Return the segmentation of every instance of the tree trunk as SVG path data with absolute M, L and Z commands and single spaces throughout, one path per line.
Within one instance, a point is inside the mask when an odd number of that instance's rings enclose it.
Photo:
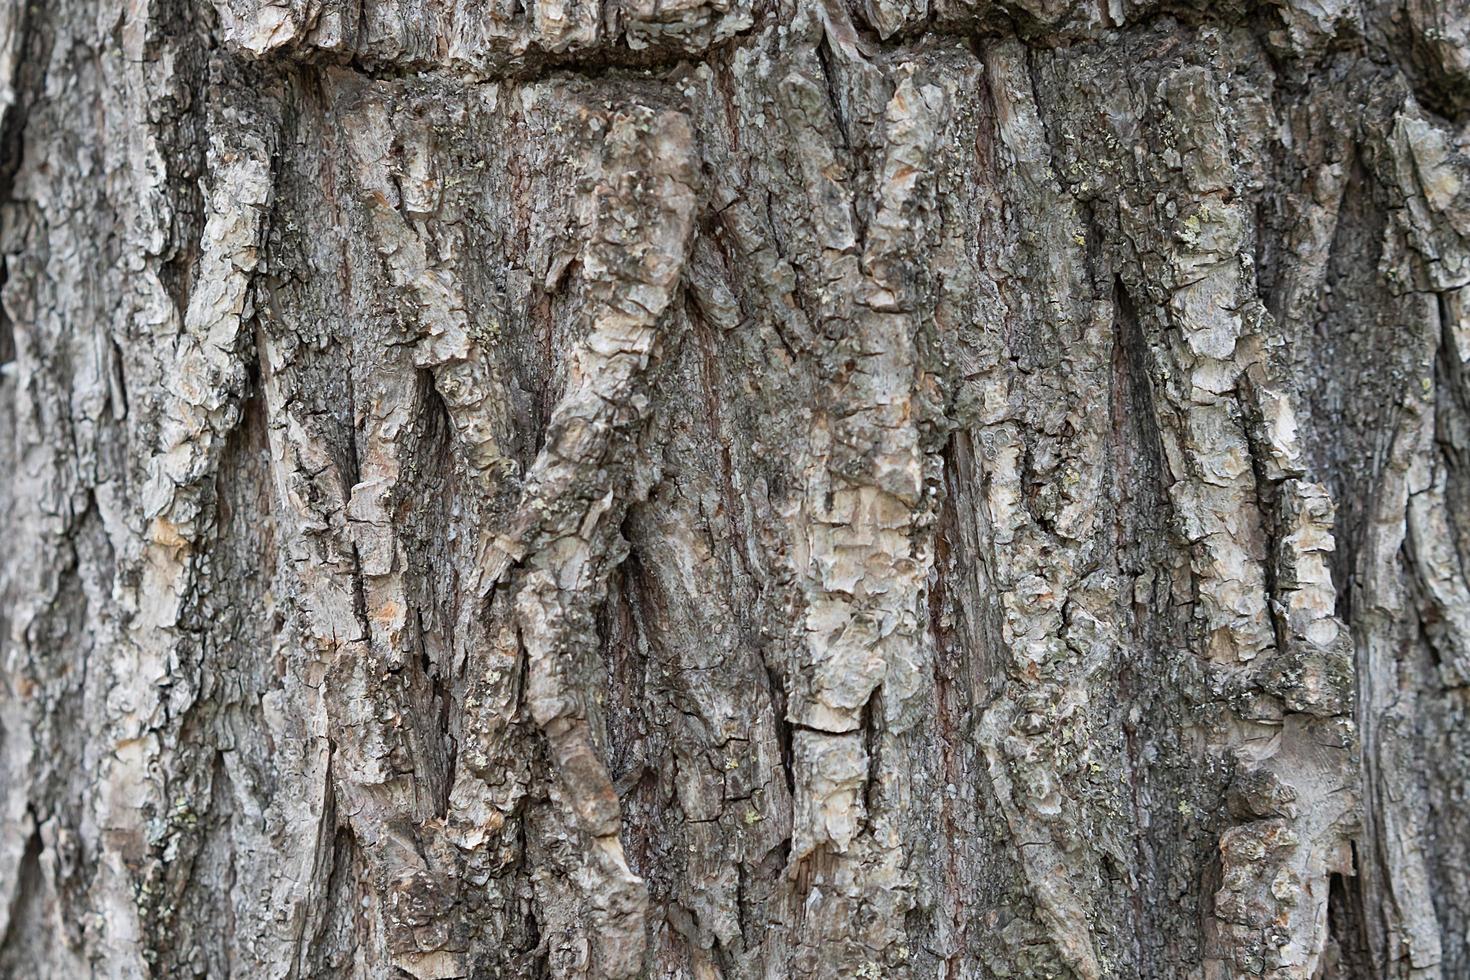
M 0 976 L 280 978 L 1470 978 L 1470 43 L 1470 0 L 1009 0 L 133 0 L 0 0 L 1 495 L 7 544 L 0 559 Z

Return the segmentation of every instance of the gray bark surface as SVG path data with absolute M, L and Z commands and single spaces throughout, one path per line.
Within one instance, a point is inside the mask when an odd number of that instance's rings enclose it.
M 1470 47 L 1468 0 L 1009 0 L 0 0 L 0 819 L 0 976 L 282 978 L 1470 978 Z

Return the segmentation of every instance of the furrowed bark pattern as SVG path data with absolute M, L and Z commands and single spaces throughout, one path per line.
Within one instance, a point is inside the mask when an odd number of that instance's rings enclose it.
M 1470 8 L 1457 1 L 1226 3 L 1035 0 L 540 0 L 532 5 L 318 0 L 0 0 L 0 459 L 11 544 L 0 564 L 0 976 L 1450 978 L 1470 972 L 1468 441 L 1470 437 Z

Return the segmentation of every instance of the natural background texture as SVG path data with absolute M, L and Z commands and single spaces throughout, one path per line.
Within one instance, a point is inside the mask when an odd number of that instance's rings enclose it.
M 0 0 L 0 514 L 0 975 L 9 978 L 1393 978 L 1470 978 L 1470 76 L 1470 0 L 1011 0 Z

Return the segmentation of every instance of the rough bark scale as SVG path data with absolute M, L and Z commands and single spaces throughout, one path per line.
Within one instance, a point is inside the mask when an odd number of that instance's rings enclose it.
M 7 545 L 0 566 L 0 974 L 10 977 L 647 977 L 1449 978 L 1470 976 L 1470 714 L 1470 5 L 1462 0 L 1159 2 L 1152 0 L 536 0 L 532 4 L 410 0 L 4 0 L 0 5 L 1 464 Z

